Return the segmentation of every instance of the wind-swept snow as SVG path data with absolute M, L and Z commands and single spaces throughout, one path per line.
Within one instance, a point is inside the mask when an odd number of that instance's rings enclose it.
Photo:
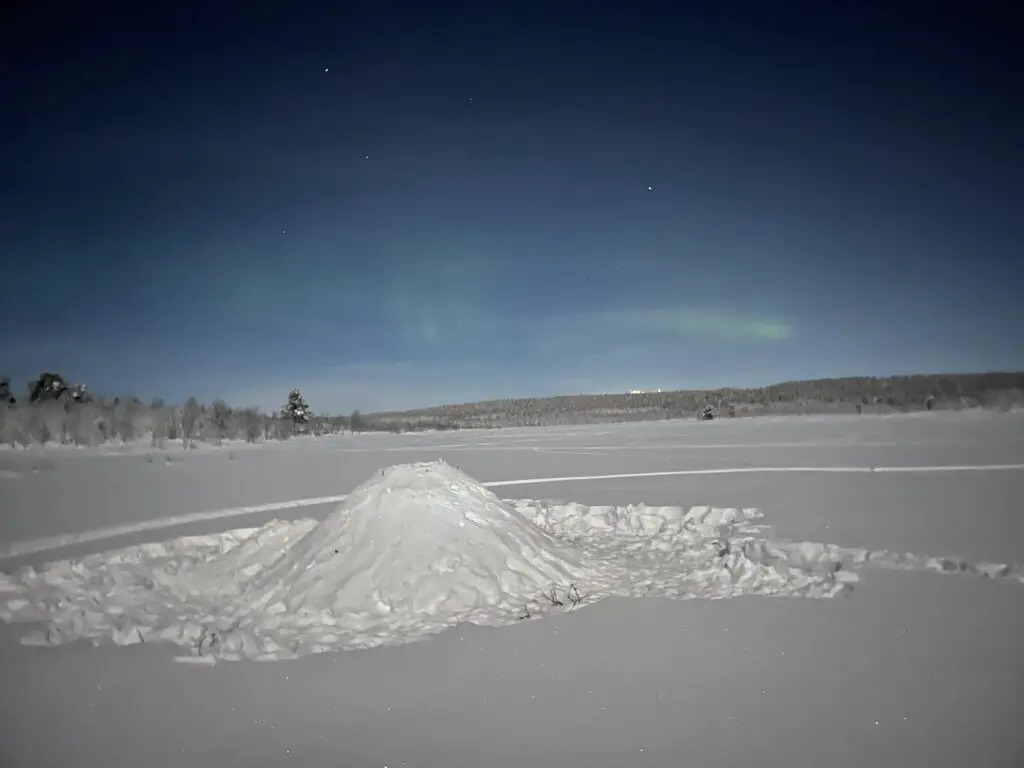
M 504 502 L 479 483 L 443 461 L 396 466 L 379 473 L 355 490 L 325 520 L 273 521 L 263 526 L 136 546 L 0 575 L 0 618 L 12 622 L 45 622 L 45 627 L 26 636 L 24 643 L 51 645 L 82 639 L 128 644 L 166 640 L 189 648 L 193 657 L 211 659 L 279 659 L 326 651 L 405 643 L 464 622 L 497 626 L 587 604 L 611 595 L 689 598 L 721 598 L 752 594 L 826 598 L 845 592 L 857 578 L 854 570 L 862 566 L 966 572 L 1024 581 L 1015 567 L 835 547 L 827 544 L 774 541 L 759 510 L 709 507 L 588 506 L 525 500 Z

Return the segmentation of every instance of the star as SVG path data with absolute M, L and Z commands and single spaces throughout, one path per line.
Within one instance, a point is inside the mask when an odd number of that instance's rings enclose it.
M 329 68 L 325 68 L 324 71 L 325 73 L 329 72 Z
M 650 186 L 647 187 L 648 191 L 652 191 L 652 187 Z

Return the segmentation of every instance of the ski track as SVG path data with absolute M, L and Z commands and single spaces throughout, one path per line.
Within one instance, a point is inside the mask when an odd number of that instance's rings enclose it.
M 327 504 L 335 504 L 345 501 L 347 494 L 250 505 L 184 514 L 13 543 L 0 546 L 0 561 L 86 543 L 96 542 L 127 535 L 182 525 Z M 747 467 L 675 470 L 552 477 L 541 477 L 483 482 L 479 484 L 486 488 L 494 488 L 551 483 L 712 475 L 794 473 L 829 473 L 842 474 L 971 472 L 1024 470 L 1024 464 L 989 464 L 985 465 L 967 465 L 835 467 Z
M 165 641 L 188 649 L 185 662 L 289 659 L 310 654 L 415 642 L 462 623 L 499 627 L 589 605 L 607 597 L 658 597 L 674 599 L 726 599 L 745 595 L 826 599 L 848 594 L 859 580 L 858 571 L 873 568 L 969 575 L 1024 584 L 1024 573 L 1019 566 L 846 547 L 818 542 L 777 539 L 758 508 L 588 505 L 528 499 L 505 501 L 458 469 L 440 460 L 395 466 L 375 473 L 324 519 L 274 520 L 261 526 L 132 546 L 0 575 L 0 620 L 45 624 L 22 638 L 25 645 L 53 646 L 81 640 L 122 645 Z
M 790 441 L 780 442 L 726 443 L 624 443 L 620 445 L 561 445 L 557 440 L 531 441 L 508 442 L 486 441 L 478 443 L 461 442 L 431 446 L 431 450 L 442 452 L 466 450 L 552 452 L 579 451 L 585 453 L 609 451 L 614 452 L 622 451 L 747 450 L 770 449 L 842 448 L 864 448 L 926 445 L 930 443 L 918 441 L 876 441 L 854 442 L 829 441 L 811 442 Z M 373 450 L 385 453 L 417 452 L 423 450 L 423 446 L 374 446 Z M 359 446 L 345 446 L 331 449 L 340 453 L 364 453 L 367 448 Z

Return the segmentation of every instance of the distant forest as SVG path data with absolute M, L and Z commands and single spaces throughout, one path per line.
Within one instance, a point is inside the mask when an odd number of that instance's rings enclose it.
M 681 419 L 716 419 L 788 414 L 873 414 L 977 408 L 1005 410 L 1024 406 L 1024 373 L 997 373 L 868 377 L 795 381 L 754 389 L 685 390 L 623 394 L 599 394 L 494 400 L 408 411 L 340 416 L 314 412 L 297 389 L 287 393 L 281 409 L 270 414 L 253 407 L 232 407 L 220 399 L 207 406 L 192 398 L 179 406 L 156 400 L 147 404 L 136 397 L 105 397 L 92 394 L 86 386 L 71 384 L 58 374 L 46 372 L 29 384 L 23 397 L 14 395 L 8 377 L 0 378 L 0 443 L 15 447 L 49 444 L 84 446 L 148 441 L 153 448 L 195 448 L 197 442 L 213 444 L 243 440 L 251 443 L 287 439 L 296 435 L 325 435 L 346 432 L 386 431 L 396 433 L 412 431 L 566 425 Z
M 938 410 L 958 410 L 979 407 L 1006 410 L 1024 405 L 1024 372 L 974 374 L 941 374 L 823 379 L 787 382 L 754 389 L 689 390 L 614 394 L 586 394 L 538 398 L 506 399 L 397 412 L 379 413 L 366 417 L 376 424 L 399 424 L 408 429 L 415 429 L 421 424 L 444 425 L 450 428 L 488 428 L 584 424 L 695 418 L 730 418 L 787 414 L 872 414 Z

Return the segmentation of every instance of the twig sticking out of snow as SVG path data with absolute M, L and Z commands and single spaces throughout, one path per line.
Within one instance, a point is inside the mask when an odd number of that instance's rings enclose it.
M 561 599 L 557 592 L 557 588 L 553 586 L 550 592 L 544 596 L 553 606 L 560 607 L 565 606 L 565 601 L 569 602 L 571 608 L 576 608 L 588 597 L 590 593 L 583 594 L 579 591 L 578 587 L 575 583 L 571 583 L 567 589 L 565 600 Z
M 579 591 L 577 585 L 574 583 L 570 585 L 567 595 L 571 603 L 573 608 L 577 607 L 588 597 L 590 593 L 582 594 Z
M 219 643 L 219 634 L 215 631 L 209 631 L 204 628 L 197 640 L 195 645 L 196 655 L 200 656 L 204 656 L 204 650 L 209 651 L 213 649 Z

